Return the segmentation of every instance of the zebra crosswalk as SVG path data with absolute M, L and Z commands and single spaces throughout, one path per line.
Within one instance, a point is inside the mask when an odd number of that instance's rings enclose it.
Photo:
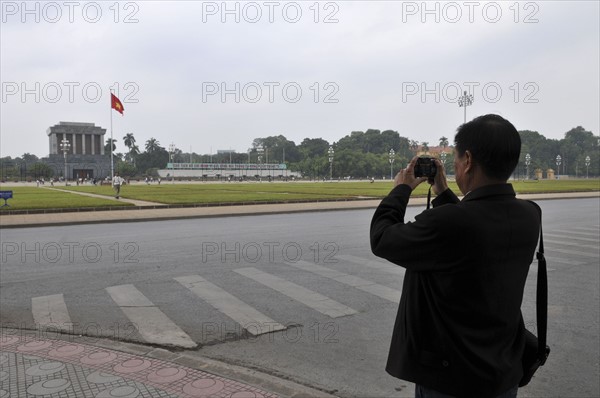
M 332 318 L 336 318 L 348 315 L 355 315 L 357 311 L 330 298 L 314 291 L 274 275 L 264 272 L 253 267 L 236 269 L 235 272 L 254 280 L 295 300 L 319 312 Z
M 113 286 L 106 288 L 107 292 L 132 323 L 137 326 L 138 332 L 146 342 L 154 344 L 170 345 L 188 348 L 195 348 L 197 345 L 194 341 L 133 285 L 129 284 L 125 285 Z
M 56 325 L 59 330 L 66 331 L 71 330 L 72 324 L 68 310 L 64 300 L 63 294 L 56 294 L 45 296 L 33 297 L 31 301 L 32 313 L 35 323 L 43 327 L 53 326 Z
M 249 327 L 245 328 L 250 334 L 257 335 L 269 331 L 284 330 L 285 326 L 278 323 L 228 292 L 198 275 L 191 275 L 173 278 L 200 298 L 206 301 L 216 309 L 232 319 L 242 326 L 260 324 L 264 325 L 268 324 L 272 327 L 268 329 Z
M 186 304 L 178 305 L 165 305 L 164 299 L 155 305 L 156 294 L 146 286 L 134 283 L 106 287 L 101 292 L 114 307 L 102 309 L 107 313 L 117 313 L 135 325 L 137 334 L 142 341 L 151 344 L 189 348 L 193 348 L 205 343 L 196 331 L 203 323 L 225 319 L 229 322 L 240 326 L 242 330 L 252 336 L 281 331 L 285 332 L 290 326 L 289 318 L 285 318 L 285 307 L 293 305 L 306 310 L 306 319 L 314 319 L 320 316 L 327 320 L 356 316 L 359 312 L 355 302 L 350 299 L 355 290 L 360 296 L 360 302 L 372 298 L 395 307 L 400 300 L 402 282 L 405 272 L 403 268 L 372 256 L 358 256 L 350 254 L 339 254 L 335 263 L 321 264 L 302 260 L 278 264 L 283 268 L 264 267 L 259 264 L 235 266 L 225 271 L 231 278 L 202 271 L 165 278 L 170 300 Z M 600 230 L 597 225 L 592 227 L 568 229 L 546 233 L 546 255 L 550 272 L 566 267 L 583 266 L 591 263 L 598 264 L 600 244 L 596 238 Z M 74 324 L 95 321 L 81 319 L 86 310 L 69 311 L 69 305 L 80 305 L 69 301 L 69 292 L 64 292 L 50 295 L 31 297 L 31 314 L 34 321 L 40 327 L 50 326 L 69 332 Z M 173 313 L 184 306 L 189 307 L 200 306 L 202 302 L 202 310 L 195 313 L 200 319 L 185 319 L 181 314 Z M 261 302 L 243 296 L 249 292 L 260 293 L 261 297 L 274 297 Z M 328 286 L 335 283 L 335 289 L 317 291 L 314 286 Z M 244 285 L 243 289 L 234 289 L 233 283 Z M 530 268 L 532 275 L 538 271 L 533 264 Z M 309 286 L 308 281 L 319 281 Z M 269 325 L 264 328 L 256 325 Z

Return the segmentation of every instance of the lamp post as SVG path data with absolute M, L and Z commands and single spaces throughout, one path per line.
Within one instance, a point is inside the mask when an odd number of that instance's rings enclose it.
M 256 148 L 257 150 L 258 156 L 257 160 L 259 165 L 259 179 L 262 179 L 262 158 L 264 151 L 264 147 L 261 145 L 260 145 Z
M 531 157 L 529 153 L 527 153 L 525 157 L 526 173 L 526 179 L 529 179 L 529 166 L 531 162 Z
M 175 171 L 174 164 L 174 153 L 176 148 L 174 143 L 173 142 L 169 145 L 170 163 L 171 161 L 172 173 L 172 181 L 173 185 L 175 181 L 175 176 L 174 169 Z
M 61 142 L 60 147 L 63 152 L 64 156 L 64 165 L 65 171 L 64 169 L 65 187 L 67 184 L 67 180 L 68 182 L 67 175 L 68 171 L 67 170 L 67 154 L 69 150 L 71 145 L 67 139 L 63 139 Z
M 332 168 L 334 157 L 334 150 L 332 146 L 330 146 L 328 150 L 328 158 L 330 165 L 330 180 L 332 180 Z
M 591 160 L 589 156 L 586 156 L 585 160 L 586 170 L 586 179 L 589 178 L 589 167 L 591 163 Z
M 463 95 L 458 98 L 458 103 L 459 107 L 464 107 L 464 123 L 466 123 L 466 110 L 467 106 L 469 106 L 473 104 L 474 99 L 473 95 L 467 95 L 467 91 L 464 91 Z
M 389 160 L 388 158 L 390 165 L 390 180 L 394 179 L 393 178 L 393 164 L 395 160 L 395 151 L 392 149 L 390 149 L 389 154 Z
M 557 179 L 559 179 L 560 173 L 560 169 L 561 161 L 562 159 L 560 155 L 557 155 L 556 159 L 557 171 Z

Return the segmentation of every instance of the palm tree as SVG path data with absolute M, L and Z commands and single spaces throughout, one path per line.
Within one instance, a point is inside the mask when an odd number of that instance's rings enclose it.
M 134 163 L 134 157 L 139 153 L 139 149 L 135 143 L 136 141 L 133 135 L 133 133 L 128 133 L 123 138 L 123 140 L 125 145 L 129 150 L 127 156 L 127 157 L 131 163 Z
M 160 147 L 160 144 L 157 139 L 153 138 L 150 138 L 150 139 L 146 141 L 145 146 L 146 151 L 150 153 L 157 151 Z
M 116 149 L 116 144 L 117 140 L 108 138 L 109 139 L 106 139 L 105 147 L 105 151 L 106 153 L 110 153 L 111 149 L 111 140 L 112 142 L 112 151 L 113 153 Z
M 135 165 L 135 160 L 137 156 L 140 152 L 139 147 L 135 144 L 133 144 L 130 149 L 126 156 L 127 161 L 128 161 L 134 165 Z
M 417 152 L 419 146 L 417 141 L 413 140 L 410 140 L 409 146 L 412 151 Z
M 422 142 L 422 148 L 423 152 L 426 152 L 426 154 L 429 150 L 429 145 L 428 147 L 429 143 L 427 142 Z
M 449 145 L 448 138 L 444 136 L 442 136 L 439 140 L 439 144 L 444 148 L 445 148 Z
M 125 145 L 129 150 L 131 153 L 131 149 L 133 145 L 135 145 L 136 140 L 135 139 L 133 135 L 133 133 L 127 133 L 123 138 L 124 143 Z

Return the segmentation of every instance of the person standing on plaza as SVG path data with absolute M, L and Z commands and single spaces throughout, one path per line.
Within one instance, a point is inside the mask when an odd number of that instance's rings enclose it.
M 393 189 L 376 210 L 371 223 L 370 233 L 371 247 L 374 254 L 406 269 L 399 308 L 393 332 L 386 370 L 392 376 L 415 383 L 415 397 L 420 398 L 470 397 L 474 398 L 515 397 L 523 371 L 521 361 L 525 343 L 525 326 L 520 308 L 526 279 L 540 233 L 540 214 L 533 204 L 516 198 L 512 185 L 507 182 L 519 160 L 521 145 L 519 133 L 510 122 L 497 115 L 484 115 L 460 126 L 455 137 L 454 164 L 457 186 L 465 196 L 461 201 L 448 187 L 443 164 L 436 159 L 437 172 L 431 184 L 436 197 L 432 202 L 433 207 L 416 216 L 414 222 L 405 222 L 405 211 L 412 191 L 428 178 L 414 176 L 416 157 L 396 175 Z
M 115 198 L 119 200 L 121 187 L 124 182 L 124 179 L 120 177 L 118 173 L 115 173 L 112 183 L 113 184 L 113 188 L 115 191 Z

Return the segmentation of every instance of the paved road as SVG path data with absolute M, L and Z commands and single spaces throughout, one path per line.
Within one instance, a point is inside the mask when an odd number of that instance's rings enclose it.
M 5 328 L 23 327 L 48 336 L 58 329 L 91 336 L 101 335 L 123 340 L 198 351 L 207 357 L 262 370 L 344 396 L 413 396 L 412 385 L 387 376 L 383 370 L 404 272 L 372 256 L 368 248 L 368 227 L 372 210 L 347 211 L 57 227 L 2 230 L 2 259 L 0 279 L 1 321 Z M 525 397 L 594 397 L 599 395 L 599 266 L 600 214 L 598 198 L 540 201 L 544 214 L 544 227 L 550 279 L 549 341 L 553 349 L 550 360 L 530 386 L 519 393 Z M 535 272 L 531 271 L 523 309 L 529 326 L 534 324 Z M 413 207 L 408 216 L 414 216 L 423 207 Z

